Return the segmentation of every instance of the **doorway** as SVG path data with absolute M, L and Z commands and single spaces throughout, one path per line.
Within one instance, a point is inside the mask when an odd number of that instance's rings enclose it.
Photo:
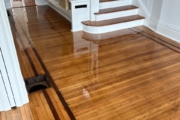
M 25 7 L 30 6 L 36 6 L 36 4 L 35 0 L 11 0 L 12 7 L 22 7 L 27 6 Z

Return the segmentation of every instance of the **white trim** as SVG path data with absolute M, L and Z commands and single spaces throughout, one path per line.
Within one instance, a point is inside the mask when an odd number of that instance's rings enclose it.
M 0 0 L 0 20 L 1 18 L 0 24 L 0 28 L 2 31 L 0 34 L 0 45 L 5 62 L 5 64 L 9 78 L 12 89 L 12 90 L 14 97 L 15 103 L 17 107 L 21 106 L 26 103 L 30 101 L 28 101 L 28 97 L 24 81 L 21 73 L 20 66 L 18 60 L 16 51 L 14 43 L 10 26 L 5 7 L 4 0 Z
M 180 27 L 175 26 L 164 22 L 160 20 L 158 23 L 160 26 L 163 26 L 174 31 L 179 32 L 180 32 Z
M 0 48 L 0 70 L 2 74 L 3 79 L 4 81 L 3 80 L 5 87 L 6 85 L 7 96 L 8 94 L 10 105 L 13 106 L 17 106 L 15 104 L 14 97 L 12 92 L 10 83 L 6 69 L 6 67 L 4 63 L 3 56 Z
M 152 17 L 151 17 L 147 19 L 145 19 L 144 25 L 150 28 L 154 31 L 156 31 L 157 27 L 158 21 L 156 18 Z
M 47 0 L 48 5 L 60 14 L 67 19 L 67 20 L 71 22 L 71 17 L 72 19 L 71 15 L 71 11 L 70 10 L 66 10 L 60 6 L 58 2 L 54 0 Z
M 5 84 L 4 86 L 2 74 L 0 70 L 0 111 L 6 111 L 11 109 L 11 108 L 8 98 L 6 91 Z
M 91 15 L 90 14 L 90 0 L 70 0 L 71 4 L 72 20 L 71 25 L 72 23 L 72 30 L 73 32 L 83 30 L 83 27 L 81 22 L 84 21 L 90 20 Z M 76 8 L 76 6 L 80 6 L 81 5 L 86 5 L 86 7 L 80 8 Z
M 140 8 L 139 9 L 138 14 L 142 16 L 145 16 L 147 20 L 148 18 L 149 20 L 150 14 L 148 10 L 147 10 L 144 4 L 141 0 L 132 0 L 131 3 L 131 4 L 136 6 Z
M 144 25 L 153 31 L 163 36 L 175 41 L 180 43 L 180 32 L 176 31 L 172 30 L 174 29 L 169 29 L 169 28 L 162 25 L 158 25 L 158 26 L 157 30 L 147 25 Z
M 110 32 L 123 29 L 129 28 L 142 25 L 144 24 L 144 19 L 140 20 L 136 20 L 123 23 L 116 24 L 104 26 L 96 26 L 98 27 L 92 26 L 88 26 L 83 24 L 83 29 L 84 31 L 89 33 L 98 34 Z
M 151 23 L 151 25 L 157 26 L 156 29 L 151 26 L 147 24 L 144 25 L 153 31 L 157 33 L 170 39 L 180 43 L 180 29 L 179 28 L 169 24 L 161 21 L 157 22 L 150 21 Z
M 142 1 L 143 0 L 138 0 L 139 3 L 141 7 L 145 13 L 147 18 L 151 17 L 150 16 L 150 13 L 149 12 Z
M 174 26 L 167 23 L 165 23 L 161 21 L 159 21 L 159 24 L 158 24 L 156 32 L 159 34 L 160 34 L 175 41 L 180 43 L 180 29 L 179 28 Z

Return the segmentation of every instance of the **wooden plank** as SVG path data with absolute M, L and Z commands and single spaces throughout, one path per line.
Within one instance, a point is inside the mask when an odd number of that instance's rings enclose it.
M 11 113 L 10 109 L 9 111 L 7 111 L 5 112 L 6 118 L 8 120 L 12 120 Z
M 34 120 L 39 120 L 39 118 L 36 110 L 35 107 L 37 107 L 36 101 L 35 103 L 34 101 L 35 95 L 34 94 L 30 94 L 29 96 L 30 102 L 29 104 L 31 113 L 32 113 L 32 116 Z
M 7 120 L 6 117 L 6 113 L 5 112 L 1 112 L 1 120 Z
M 37 102 L 38 102 L 40 110 L 41 110 L 44 120 L 49 120 L 49 117 L 47 112 L 44 106 L 40 96 L 40 93 L 42 93 L 42 91 L 37 91 L 35 94 Z
M 52 111 L 51 111 L 49 106 L 46 100 L 46 98 L 45 98 L 43 93 L 40 93 L 40 97 L 46 110 L 50 120 L 54 120 L 55 119 L 52 113 Z
M 65 112 L 65 108 L 63 106 L 56 93 L 54 90 L 54 89 L 50 88 L 49 91 L 49 92 L 52 96 L 51 99 L 56 101 L 54 101 L 54 105 L 56 105 L 56 103 L 59 108 L 61 114 L 62 112 L 62 116 L 64 117 L 61 117 L 65 119 L 63 120 L 70 120 L 69 116 L 68 115 L 66 110 Z

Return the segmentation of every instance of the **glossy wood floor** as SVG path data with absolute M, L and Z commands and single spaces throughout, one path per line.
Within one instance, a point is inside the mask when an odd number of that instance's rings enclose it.
M 64 120 L 68 119 L 87 120 L 158 120 L 180 120 L 180 44 L 157 34 L 147 28 L 142 26 L 104 34 L 98 35 L 88 34 L 81 31 L 72 34 L 70 23 L 60 15 L 50 8 L 46 6 L 40 7 L 30 7 L 26 8 L 27 17 L 23 12 L 22 8 L 13 9 L 14 16 L 10 18 L 12 28 L 22 71 L 24 78 L 28 78 L 45 73 L 50 77 L 52 87 L 48 89 L 36 92 L 29 95 L 30 99 L 30 103 L 20 108 L 5 112 L 0 113 L 1 120 L 21 120 L 32 119 L 36 120 L 40 119 L 44 120 L 59 119 Z M 65 101 L 60 97 L 62 95 Z

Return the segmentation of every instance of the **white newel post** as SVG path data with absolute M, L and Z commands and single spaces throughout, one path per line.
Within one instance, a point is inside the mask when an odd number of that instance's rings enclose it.
M 72 24 L 71 22 L 72 26 L 72 32 L 79 31 L 83 30 L 83 26 L 81 22 L 83 21 L 90 20 L 90 0 L 69 0 L 71 3 L 71 8 L 72 20 Z
M 14 43 L 10 26 L 8 19 L 6 10 L 4 0 L 0 0 L 0 48 L 2 53 L 1 58 L 0 65 L 1 63 L 0 72 L 0 81 L 4 84 L 0 84 L 0 92 L 4 87 L 6 90 L 6 94 L 1 92 L 0 95 L 0 110 L 2 111 L 12 109 L 9 107 L 18 107 L 23 105 L 29 102 L 28 99 L 27 91 L 26 90 L 25 85 L 21 72 Z M 8 97 L 9 101 L 10 102 L 2 102 L 5 101 L 6 97 Z M 4 68 L 2 67 L 5 66 Z M 6 68 L 6 72 L 5 70 Z

